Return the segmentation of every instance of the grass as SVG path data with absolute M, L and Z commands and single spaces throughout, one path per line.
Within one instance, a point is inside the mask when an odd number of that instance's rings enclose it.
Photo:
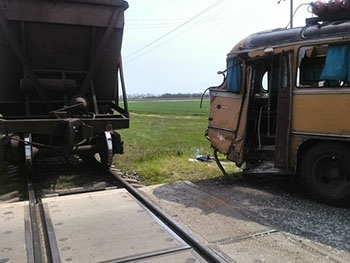
M 199 100 L 136 100 L 134 101 L 129 101 L 129 107 L 131 112 L 142 114 L 158 114 L 167 116 L 171 115 L 180 116 L 201 116 L 207 118 L 209 113 L 209 101 L 204 99 L 203 104 L 201 109 Z
M 213 150 L 210 146 L 210 142 L 205 139 L 204 134 L 208 124 L 209 106 L 209 101 L 204 101 L 202 110 L 199 107 L 199 101 L 133 101 L 129 103 L 129 110 L 131 113 L 131 118 L 130 129 L 119 131 L 124 141 L 124 154 L 116 156 L 115 161 L 116 167 L 123 171 L 131 173 L 137 173 L 146 185 L 172 182 L 182 180 L 197 181 L 222 176 L 222 175 L 215 162 L 194 162 L 196 148 L 199 149 L 200 155 L 208 155 L 212 156 Z M 233 164 L 227 168 L 232 171 L 235 167 Z

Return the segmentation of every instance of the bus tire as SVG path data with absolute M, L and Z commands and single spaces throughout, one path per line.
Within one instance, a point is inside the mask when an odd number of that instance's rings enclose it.
M 301 164 L 301 176 L 302 182 L 307 191 L 313 195 L 318 200 L 327 204 L 343 206 L 350 203 L 350 149 L 343 144 L 327 142 L 324 142 L 316 145 L 307 152 L 304 157 Z

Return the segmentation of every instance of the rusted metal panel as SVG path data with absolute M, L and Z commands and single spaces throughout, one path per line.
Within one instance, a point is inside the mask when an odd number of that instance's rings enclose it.
M 211 95 L 209 125 L 211 127 L 219 127 L 223 129 L 227 129 L 233 131 L 237 130 L 237 124 L 239 120 L 239 116 L 242 100 L 242 95 L 237 95 L 229 92 L 215 91 L 217 92 L 211 91 Z
M 236 162 L 239 166 L 243 159 L 243 147 L 245 139 L 246 122 L 247 114 L 247 105 L 249 96 L 243 96 L 239 94 L 236 94 L 222 90 L 211 90 L 211 105 L 208 132 L 208 136 L 210 139 L 211 145 L 220 152 L 228 155 L 228 159 Z
M 14 1 L 0 1 L 0 10 L 10 21 L 20 21 L 41 23 L 54 23 L 63 24 L 96 26 L 103 27 L 107 26 L 114 9 L 112 8 L 120 8 L 123 10 L 128 8 L 127 2 L 118 0 L 112 1 L 49 1 L 27 0 L 18 0 Z M 124 27 L 124 19 L 123 14 L 114 26 L 120 29 Z
M 227 154 L 230 150 L 231 145 L 234 138 L 239 120 L 239 117 L 242 100 L 242 96 L 237 94 L 220 90 L 210 90 L 210 96 L 211 101 L 209 122 L 208 131 L 208 135 L 211 141 L 211 145 L 215 148 L 219 150 L 219 152 Z
M 0 60 L 0 83 L 3 88 L 0 91 L 0 112 L 4 115 L 16 116 L 23 115 L 25 110 L 23 101 L 27 100 L 31 106 L 30 115 L 40 115 L 47 114 L 41 105 L 46 104 L 48 109 L 62 108 L 64 94 L 48 92 L 45 87 L 41 87 L 39 78 L 66 79 L 76 81 L 76 87 L 84 86 L 82 90 L 86 93 L 92 82 L 95 88 L 93 92 L 98 102 L 92 103 L 92 98 L 89 105 L 96 105 L 94 110 L 91 106 L 90 111 L 97 112 L 102 110 L 96 109 L 97 105 L 101 105 L 100 101 L 117 101 L 116 95 L 118 70 L 120 66 L 120 55 L 124 21 L 124 11 L 129 5 L 124 1 L 50 1 L 28 0 L 18 0 L 14 1 L 0 1 L 0 11 L 3 18 L 2 33 L 0 30 Z M 27 74 L 33 83 L 36 93 L 25 93 L 20 86 L 21 79 L 28 78 Z M 70 89 L 65 96 L 70 97 L 79 92 L 75 89 Z
M 218 149 L 219 152 L 226 154 L 230 151 L 230 148 L 232 144 L 232 141 L 234 137 L 234 132 L 216 129 L 210 128 L 208 130 L 208 135 L 210 139 L 211 144 L 214 148 Z

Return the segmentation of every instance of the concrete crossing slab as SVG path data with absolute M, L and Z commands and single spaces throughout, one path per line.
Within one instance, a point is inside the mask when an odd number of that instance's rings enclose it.
M 32 241 L 31 228 L 30 224 L 29 209 L 29 202 L 19 202 L 17 203 L 8 203 L 0 205 L 0 262 L 33 262 Z
M 159 262 L 155 258 L 159 256 L 168 257 L 173 253 L 178 257 L 196 258 L 195 254 L 191 253 L 189 246 L 153 215 L 123 188 L 114 190 L 48 198 L 42 200 L 46 217 L 46 221 L 49 232 L 50 243 L 53 254 L 54 262 L 136 262 L 142 258 L 142 262 Z M 201 262 L 198 256 L 196 262 Z M 173 262 L 168 260 L 165 262 Z

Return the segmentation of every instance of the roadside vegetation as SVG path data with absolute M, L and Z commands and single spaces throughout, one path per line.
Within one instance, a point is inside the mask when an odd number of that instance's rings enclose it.
M 124 154 L 115 156 L 115 166 L 123 172 L 132 173 L 137 173 L 141 179 L 143 184 L 147 185 L 172 182 L 180 180 L 186 180 L 194 182 L 200 180 L 218 177 L 222 177 L 222 173 L 217 166 L 213 158 L 213 150 L 210 146 L 210 143 L 205 139 L 204 134 L 208 124 L 209 104 L 208 100 L 203 101 L 202 109 L 198 106 L 200 105 L 199 99 L 194 100 L 135 100 L 129 101 L 130 121 L 130 129 L 120 131 L 124 144 Z M 204 162 L 196 161 L 195 156 L 198 151 L 201 156 L 211 156 L 212 162 Z M 237 170 L 233 164 L 227 164 L 226 169 L 231 173 Z

